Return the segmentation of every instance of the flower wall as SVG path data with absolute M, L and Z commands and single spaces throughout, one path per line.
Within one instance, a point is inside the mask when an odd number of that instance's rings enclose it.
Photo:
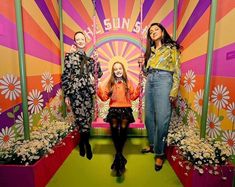
M 233 154 L 235 154 L 235 79 L 234 75 L 235 69 L 235 28 L 231 28 L 231 21 L 235 19 L 235 1 L 224 0 L 226 1 L 218 0 L 216 19 L 216 23 L 212 66 L 211 73 L 210 92 L 208 113 L 206 131 L 206 136 L 220 140 L 228 144 Z M 182 76 L 180 90 L 180 98 L 178 102 L 178 109 L 184 123 L 193 126 L 200 127 L 200 123 L 202 112 L 203 97 L 205 76 L 205 71 L 207 56 L 207 49 L 211 0 L 201 1 L 186 1 L 182 0 L 179 1 L 178 24 L 177 28 L 178 40 L 183 46 L 184 50 L 182 54 Z
M 59 28 L 59 8 L 56 0 L 48 1 L 35 0 L 35 1 L 22 0 L 22 14 L 24 38 L 24 42 L 27 88 L 28 109 L 30 130 L 36 129 L 44 123 L 50 122 L 55 119 L 61 119 L 61 107 L 62 93 L 60 83 L 61 68 L 60 57 Z M 0 54 L 1 58 L 0 63 L 0 147 L 12 141 L 17 137 L 23 136 L 23 119 L 21 93 L 20 76 L 17 40 L 17 31 L 15 9 L 15 0 L 0 0 Z

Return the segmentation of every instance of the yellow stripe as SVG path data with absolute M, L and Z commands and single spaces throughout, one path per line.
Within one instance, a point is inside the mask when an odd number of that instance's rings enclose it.
M 235 12 L 233 11 L 231 11 L 231 12 L 222 18 L 216 25 L 215 38 L 215 42 L 214 49 L 220 48 L 229 44 L 233 43 L 235 40 L 235 34 L 234 36 L 235 31 L 235 27 L 231 27 L 231 21 L 235 16 Z M 182 63 L 189 60 L 207 53 L 208 33 L 209 32 L 205 32 L 202 36 L 193 42 L 188 48 L 184 49 L 183 53 L 182 54 L 181 61 Z M 228 29 L 229 27 L 229 31 L 228 33 Z
M 31 16 L 47 35 L 59 49 L 60 47 L 60 42 L 59 44 L 58 39 L 54 32 L 45 18 L 41 12 L 37 5 L 34 1 L 22 1 L 22 5 L 23 7 Z M 39 37 L 38 40 L 40 40 Z
M 52 74 L 60 74 L 61 72 L 61 66 L 59 65 L 54 64 L 50 63 L 47 61 L 34 57 L 30 55 L 25 55 L 25 59 L 26 71 L 27 76 L 38 75 L 39 75 L 45 72 L 49 72 Z M 1 77 L 6 74 L 11 73 L 16 74 L 14 75 L 20 76 L 19 65 L 18 55 L 18 51 L 13 50 L 2 46 L 0 46 L 0 48 L 1 54 L 0 52 L 2 62 L 0 67 L 0 75 Z
M 133 8 L 131 11 L 132 11 L 131 15 L 129 19 L 130 19 L 130 26 L 128 30 L 130 32 L 132 31 L 136 23 L 136 20 L 140 12 L 140 2 L 139 0 L 135 0 Z
M 119 9 L 118 4 L 118 0 L 111 0 L 110 3 L 110 7 L 112 18 L 118 18 L 118 7 Z
M 4 76 L 3 75 L 11 73 L 17 75 L 15 76 L 19 76 L 19 73 L 18 52 L 12 49 L 4 47 L 0 45 L 0 54 L 1 58 L 0 69 L 0 77 Z
M 184 14 L 181 21 L 180 25 L 178 26 L 177 33 L 181 33 L 185 25 L 190 17 L 196 6 L 198 2 L 199 1 L 189 1 L 188 5 Z M 179 34 L 178 35 L 179 37 Z
M 151 21 L 151 23 L 156 22 L 161 22 L 172 10 L 174 6 L 174 1 L 165 1 L 164 5 L 162 6 L 160 10 L 159 10 L 155 16 Z

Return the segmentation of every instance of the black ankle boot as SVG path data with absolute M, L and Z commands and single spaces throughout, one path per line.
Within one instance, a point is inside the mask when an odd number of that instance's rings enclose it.
M 81 140 L 79 143 L 79 150 L 80 156 L 84 157 L 85 155 L 85 149 L 84 144 Z
M 93 155 L 91 148 L 91 146 L 88 142 L 88 144 L 86 144 L 86 156 L 90 161 L 92 159 Z

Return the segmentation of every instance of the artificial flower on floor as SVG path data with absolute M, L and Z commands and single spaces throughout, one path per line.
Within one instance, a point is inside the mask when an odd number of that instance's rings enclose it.
M 42 124 L 41 128 L 31 132 L 30 135 L 30 140 L 19 139 L 11 142 L 0 148 L 0 162 L 3 164 L 20 164 L 29 165 L 34 163 L 38 160 L 43 156 L 47 156 L 49 154 L 53 154 L 53 147 L 58 146 L 62 146 L 64 145 L 60 145 L 61 140 L 75 129 L 75 127 L 74 126 L 70 124 L 65 122 L 53 121 L 54 122 Z
M 217 170 L 219 166 L 223 166 L 228 164 L 229 159 L 232 155 L 230 147 L 225 143 L 215 139 L 209 138 L 200 138 L 200 134 L 199 129 L 194 126 L 184 125 L 182 121 L 175 113 L 172 118 L 167 139 L 167 146 L 177 146 L 178 150 L 177 155 L 172 155 L 172 159 L 176 161 L 176 157 L 182 157 L 187 170 L 194 169 L 198 170 L 201 175 L 207 170 L 211 174 L 219 174 Z M 183 162 L 178 164 L 183 168 Z M 184 174 L 187 175 L 187 173 Z

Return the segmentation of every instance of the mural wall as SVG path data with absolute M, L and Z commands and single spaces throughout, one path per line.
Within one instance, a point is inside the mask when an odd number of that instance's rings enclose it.
M 60 83 L 61 67 L 59 37 L 59 8 L 57 0 L 22 0 L 23 25 L 25 48 L 25 56 L 30 124 L 31 130 L 39 127 L 46 122 L 50 122 L 55 119 L 63 120 L 61 111 L 62 95 Z M 104 75 L 100 81 L 103 83 L 107 80 L 112 63 L 117 60 L 121 60 L 125 65 L 130 79 L 136 84 L 138 83 L 139 68 L 137 60 L 144 48 L 144 41 L 140 44 L 140 35 L 145 36 L 147 27 L 153 22 L 161 22 L 172 35 L 173 29 L 173 13 L 174 1 L 164 0 L 143 0 L 143 33 L 140 33 L 140 0 L 96 0 L 96 8 L 97 12 L 95 16 L 96 28 L 96 45 Z M 184 48 L 182 55 L 182 75 L 180 91 L 180 98 L 178 104 L 178 110 L 185 124 L 199 126 L 201 116 L 204 85 L 210 11 L 211 0 L 198 1 L 194 0 L 179 0 L 177 31 L 177 38 Z M 231 26 L 235 16 L 235 2 L 230 0 L 218 0 L 219 5 L 217 11 L 215 40 L 210 91 L 210 99 L 207 126 L 207 135 L 221 140 L 229 144 L 234 155 L 235 149 L 235 134 L 234 130 L 235 116 L 235 98 L 234 94 L 235 88 L 234 72 L 235 68 L 235 29 Z M 0 53 L 1 57 L 0 64 L 0 145 L 23 135 L 23 126 L 21 92 L 17 40 L 15 10 L 14 0 L 0 0 Z M 63 14 L 64 46 L 65 52 L 68 52 L 73 41 L 73 34 L 79 30 L 83 30 L 87 36 L 87 54 L 89 55 L 93 52 L 94 36 L 93 30 L 94 8 L 92 1 L 82 0 L 62 0 Z M 107 103 L 100 103 L 100 116 L 103 117 L 108 107 Z M 136 101 L 133 108 L 136 116 L 138 109 L 138 101 Z
M 235 29 L 231 27 L 231 21 L 235 19 L 235 1 L 224 0 L 226 1 L 218 0 L 214 46 L 213 58 L 211 75 L 210 90 L 209 107 L 206 130 L 207 136 L 221 140 L 227 143 L 231 148 L 234 155 L 235 153 L 235 97 L 233 93 L 235 92 L 235 79 L 234 75 L 235 67 L 235 34 L 234 36 Z M 209 28 L 210 8 L 211 0 L 199 1 L 191 1 L 181 0 L 179 3 L 179 12 L 177 33 L 178 35 L 178 41 L 184 46 L 184 50 L 182 54 L 182 75 L 180 91 L 181 93 L 181 98 L 178 103 L 180 113 L 184 122 L 189 125 L 193 125 L 199 127 L 202 113 L 203 93 L 204 91 L 205 71 L 207 56 L 208 30 Z
M 22 0 L 23 28 L 24 34 L 26 75 L 27 83 L 28 107 L 30 130 L 39 128 L 44 123 L 50 122 L 54 119 L 61 119 L 61 114 L 60 110 L 62 97 L 60 82 L 61 68 L 60 60 L 59 25 L 59 18 L 58 14 L 59 10 L 58 4 L 56 0 L 52 1 L 46 1 L 36 0 L 34 1 Z M 1 58 L 0 63 L 0 146 L 12 140 L 16 137 L 23 137 L 23 119 L 21 93 L 20 76 L 17 40 L 17 32 L 14 0 L 0 0 L 0 54 Z

